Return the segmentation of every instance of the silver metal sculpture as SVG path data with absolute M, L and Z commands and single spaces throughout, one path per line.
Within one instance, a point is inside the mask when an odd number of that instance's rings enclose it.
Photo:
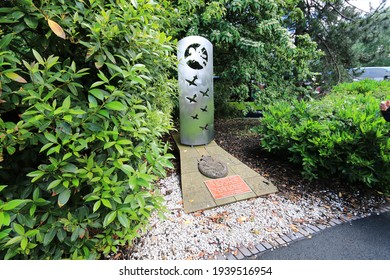
M 214 138 L 214 125 L 213 70 L 213 51 L 212 44 L 206 39 L 200 36 L 190 36 L 183 39 L 178 42 L 178 61 L 179 59 L 178 73 L 180 118 L 180 140 L 183 145 L 202 145 L 210 143 Z

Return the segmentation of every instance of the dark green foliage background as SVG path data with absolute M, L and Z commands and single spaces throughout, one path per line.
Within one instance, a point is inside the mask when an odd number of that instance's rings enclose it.
M 175 68 L 174 42 L 164 32 L 167 14 L 165 6 L 148 1 L 68 1 L 62 0 L 48 1 L 1 1 L 0 12 L 0 219 L 0 258 L 35 259 L 95 259 L 116 251 L 118 247 L 128 245 L 143 232 L 153 210 L 162 213 L 162 198 L 154 186 L 157 179 L 165 175 L 165 169 L 172 166 L 167 145 L 160 138 L 172 128 L 170 116 L 176 83 L 169 73 Z
M 384 192 L 390 192 L 389 182 L 390 178 L 390 126 L 381 115 L 379 108 L 379 101 L 390 98 L 390 83 L 386 81 L 380 82 L 365 80 L 354 83 L 345 83 L 334 87 L 331 93 L 321 99 L 308 101 L 278 102 L 269 106 L 265 112 L 260 126 L 255 129 L 262 136 L 261 145 L 266 150 L 285 154 L 293 162 L 301 165 L 303 176 L 309 179 L 322 178 L 328 178 L 338 176 L 351 183 L 358 182 Z

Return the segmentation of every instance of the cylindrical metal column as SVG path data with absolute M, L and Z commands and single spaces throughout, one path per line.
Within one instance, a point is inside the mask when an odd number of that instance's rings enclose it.
M 213 63 L 213 51 L 212 44 L 206 39 L 200 36 L 190 36 L 183 39 L 178 42 L 178 58 L 179 62 L 178 71 L 180 117 L 180 140 L 183 145 L 202 145 L 210 143 L 214 138 L 214 116 Z

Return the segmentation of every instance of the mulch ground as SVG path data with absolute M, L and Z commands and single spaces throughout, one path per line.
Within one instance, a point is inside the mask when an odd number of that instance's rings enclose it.
M 338 178 L 328 178 L 320 180 L 309 181 L 304 179 L 301 174 L 301 170 L 300 166 L 295 165 L 290 162 L 287 155 L 284 157 L 270 153 L 262 149 L 260 145 L 260 136 L 251 130 L 252 128 L 260 125 L 260 119 L 244 118 L 236 118 L 232 119 L 215 119 L 215 140 L 221 147 L 247 165 L 264 177 L 271 181 L 279 189 L 279 194 L 284 195 L 292 200 L 297 199 L 302 196 L 308 196 L 313 195 L 329 201 L 339 200 L 341 203 L 333 203 L 329 207 L 337 208 L 348 214 L 358 215 L 373 212 L 388 199 L 384 195 L 366 187 L 358 184 L 352 185 Z M 175 165 L 178 169 L 174 171 L 180 172 L 179 164 L 176 159 Z

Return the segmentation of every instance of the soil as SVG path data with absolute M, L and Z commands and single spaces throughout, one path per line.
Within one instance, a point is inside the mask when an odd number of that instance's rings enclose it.
M 250 130 L 260 124 L 260 120 L 252 118 L 235 118 L 233 119 L 215 119 L 215 140 L 218 145 L 273 183 L 278 189 L 280 195 L 284 195 L 291 199 L 296 199 L 302 196 L 315 196 L 327 201 L 338 201 L 338 203 L 333 203 L 328 207 L 336 208 L 350 215 L 365 215 L 376 211 L 379 206 L 389 201 L 388 197 L 365 186 L 357 184 L 352 185 L 339 178 L 328 178 L 310 181 L 304 179 L 302 175 L 300 166 L 294 164 L 289 161 L 288 156 L 281 156 L 268 152 L 261 148 L 260 143 L 260 135 Z M 179 163 L 175 162 L 178 172 L 179 170 Z M 177 154 L 174 155 L 178 158 Z

